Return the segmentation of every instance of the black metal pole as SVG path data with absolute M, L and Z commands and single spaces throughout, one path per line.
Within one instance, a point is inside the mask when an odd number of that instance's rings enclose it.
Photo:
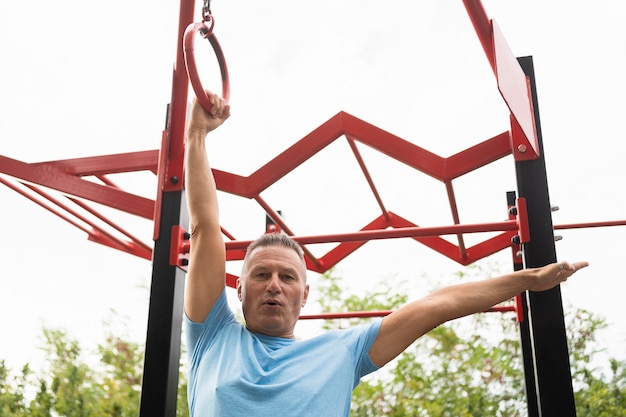
M 535 367 L 537 403 L 540 417 L 572 417 L 576 414 L 562 301 L 560 285 L 551 290 L 543 292 L 527 292 L 529 326 L 532 350 Z M 519 196 L 526 199 L 530 232 L 530 242 L 524 245 L 526 268 L 540 267 L 557 260 L 548 188 L 545 159 L 539 115 L 533 62 L 531 57 L 523 57 L 518 60 L 524 72 L 530 79 L 531 90 L 540 156 L 538 160 L 516 162 L 517 183 Z
M 171 229 L 177 224 L 187 228 L 188 220 L 184 191 L 163 192 L 160 231 L 160 237 L 155 243 L 150 299 L 140 410 L 140 417 L 175 417 L 176 413 L 180 357 L 185 271 L 169 264 Z
M 183 184 L 184 178 L 184 135 L 186 120 L 189 81 L 186 70 L 183 42 L 184 34 L 189 24 L 193 22 L 195 0 L 180 0 L 179 22 L 176 44 L 176 58 L 173 74 L 171 99 L 166 116 L 166 124 L 162 144 L 159 166 L 160 186 L 158 190 L 160 201 L 155 214 L 155 225 L 158 224 L 152 262 L 153 270 L 152 274 L 143 376 L 139 415 L 143 417 L 175 417 L 176 413 L 181 346 L 181 336 L 183 311 L 185 271 L 177 266 L 170 264 L 170 253 L 172 248 L 171 235 L 174 226 L 188 227 L 188 215 Z

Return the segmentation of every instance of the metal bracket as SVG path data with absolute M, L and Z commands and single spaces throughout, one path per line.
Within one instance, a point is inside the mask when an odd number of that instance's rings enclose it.
M 172 227 L 169 263 L 173 266 L 177 266 L 186 271 L 189 263 L 190 241 L 190 234 L 185 229 L 178 225 Z
M 525 198 L 516 198 L 516 206 L 509 208 L 509 214 L 515 216 L 518 226 L 518 235 L 513 236 L 512 243 L 516 245 L 529 242 L 530 240 L 530 232 L 529 227 L 527 207 Z

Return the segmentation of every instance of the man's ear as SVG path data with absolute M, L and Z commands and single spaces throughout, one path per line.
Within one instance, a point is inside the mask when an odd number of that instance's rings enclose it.
M 238 279 L 237 277 L 236 286 L 237 294 L 240 301 L 242 301 L 243 297 L 242 296 L 242 284 L 240 276 Z
M 305 286 L 302 303 L 301 302 L 301 307 L 304 307 L 307 301 L 309 293 L 309 288 L 310 290 L 309 284 L 306 284 Z

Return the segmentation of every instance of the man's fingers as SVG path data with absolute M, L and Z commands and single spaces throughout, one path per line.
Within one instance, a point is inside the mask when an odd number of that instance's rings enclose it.
M 212 117 L 217 118 L 223 118 L 227 113 L 226 106 L 224 99 L 216 94 L 210 94 L 210 101 L 212 105 L 210 112 L 209 112 Z
M 571 263 L 566 261 L 562 261 L 564 262 L 559 262 L 558 265 L 560 271 L 566 271 L 572 273 L 576 272 L 580 269 L 587 267 L 589 263 L 585 261 Z
M 589 266 L 589 262 L 583 261 L 579 262 L 573 263 L 575 270 L 578 270 L 586 267 Z

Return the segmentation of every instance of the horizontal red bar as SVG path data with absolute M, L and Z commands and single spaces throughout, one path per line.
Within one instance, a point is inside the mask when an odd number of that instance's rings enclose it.
M 383 317 L 391 314 L 394 310 L 374 310 L 370 311 L 357 311 L 351 312 L 329 313 L 324 313 L 309 315 L 302 315 L 298 318 L 301 320 L 324 319 L 328 320 L 333 319 L 362 318 Z M 514 304 L 509 306 L 495 306 L 485 311 L 486 312 L 512 312 L 516 311 Z
M 294 240 L 301 244 L 307 244 L 356 241 L 367 241 L 377 239 L 427 237 L 456 234 L 485 232 L 506 231 L 514 231 L 518 229 L 518 223 L 512 219 L 508 221 L 478 224 L 440 226 L 432 227 L 411 227 L 377 230 L 369 230 L 349 233 L 324 235 L 293 237 Z M 230 241 L 226 243 L 226 250 L 244 249 L 248 247 L 251 241 Z
M 616 220 L 614 221 L 610 221 L 592 222 L 569 224 L 555 225 L 554 228 L 556 230 L 570 229 L 585 228 L 605 227 L 612 226 L 626 226 L 626 220 Z

